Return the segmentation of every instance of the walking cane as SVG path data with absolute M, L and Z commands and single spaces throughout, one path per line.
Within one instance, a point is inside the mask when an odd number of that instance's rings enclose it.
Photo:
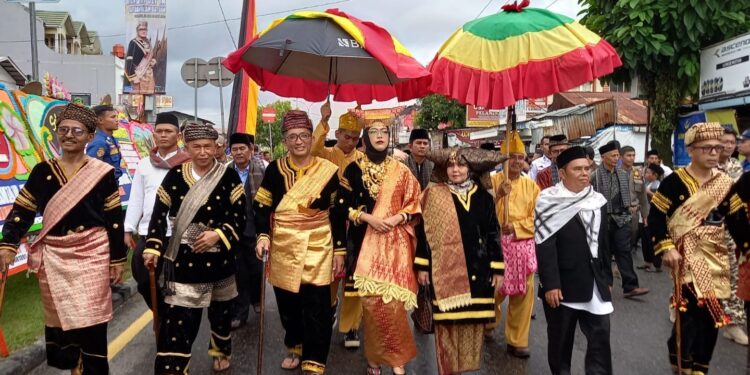
M 153 329 L 157 342 L 159 337 L 160 325 L 158 310 L 158 298 L 156 284 L 155 267 L 153 263 L 149 263 L 148 267 L 149 279 L 150 294 L 151 304 L 151 308 L 153 316 Z
M 264 342 L 264 331 L 265 309 L 265 292 L 267 269 L 268 253 L 268 249 L 263 249 L 262 263 L 263 262 L 262 272 L 260 294 L 260 306 L 261 304 L 260 312 L 259 327 L 258 348 L 258 352 L 256 374 L 261 375 L 262 373 L 263 350 Z
M 2 274 L 2 280 L 0 280 L 0 316 L 2 316 L 2 311 L 4 303 L 4 297 L 5 289 L 8 278 L 9 268 L 9 264 Z M 0 326 L 0 357 L 8 357 L 9 353 L 2 329 Z
M 681 266 L 678 266 L 677 269 L 673 270 L 674 290 L 673 300 L 675 307 L 675 326 L 676 348 L 676 354 L 678 374 L 682 375 L 682 368 L 681 337 L 681 328 L 680 309 L 682 300 L 681 293 Z

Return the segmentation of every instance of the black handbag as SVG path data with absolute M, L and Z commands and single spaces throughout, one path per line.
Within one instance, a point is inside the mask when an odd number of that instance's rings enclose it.
M 415 327 L 421 334 L 431 334 L 434 332 L 434 328 L 432 306 L 432 292 L 430 286 L 420 286 L 417 296 L 417 306 L 411 314 L 412 319 Z

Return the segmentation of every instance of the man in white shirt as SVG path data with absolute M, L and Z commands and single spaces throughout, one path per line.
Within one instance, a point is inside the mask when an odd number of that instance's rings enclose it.
M 537 174 L 543 170 L 551 165 L 553 161 L 550 156 L 549 146 L 550 142 L 550 137 L 548 136 L 543 137 L 539 146 L 540 146 L 544 154 L 542 157 L 537 159 L 532 162 L 529 172 L 529 176 L 532 180 L 536 181 Z
M 665 178 L 674 172 L 671 168 L 663 164 L 659 154 L 656 149 L 650 149 L 647 154 L 647 161 L 646 166 L 652 164 L 659 165 L 664 171 L 663 179 Z
M 138 164 L 132 183 L 125 221 L 125 244 L 135 251 L 131 265 L 133 277 L 137 282 L 138 290 L 150 308 L 151 303 L 148 271 L 145 267 L 142 258 L 145 242 L 158 188 L 168 171 L 174 166 L 178 166 L 189 159 L 189 155 L 178 148 L 178 141 L 180 137 L 179 122 L 175 115 L 168 113 L 159 113 L 156 118 L 154 130 L 154 137 L 157 145 L 151 152 L 149 158 L 142 159 Z M 137 245 L 134 239 L 136 232 L 139 238 Z M 157 276 L 160 269 L 161 261 L 157 270 Z M 162 295 L 157 300 L 162 301 Z
M 571 374 L 571 356 L 577 324 L 588 341 L 585 359 L 585 374 L 612 374 L 609 315 L 613 312 L 611 291 L 612 283 L 611 257 L 606 245 L 607 233 L 606 198 L 592 188 L 590 181 L 591 167 L 585 149 L 579 146 L 574 146 L 562 152 L 556 160 L 561 180 L 558 184 L 542 191 L 537 200 L 535 211 L 535 237 L 539 279 L 539 296 L 542 300 L 547 324 L 548 350 L 548 362 L 552 374 Z

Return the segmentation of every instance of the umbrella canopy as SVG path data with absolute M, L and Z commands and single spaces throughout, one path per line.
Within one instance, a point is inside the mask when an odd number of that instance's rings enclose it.
M 383 101 L 397 98 L 402 101 L 421 97 L 429 93 L 430 73 L 414 59 L 405 47 L 384 29 L 370 22 L 362 21 L 336 9 L 330 9 L 324 12 L 309 11 L 299 12 L 275 21 L 252 41 L 230 54 L 223 64 L 233 72 L 243 69 L 263 89 L 285 97 L 298 97 L 310 101 L 323 101 L 332 93 L 335 101 L 356 101 L 362 104 L 368 104 L 374 100 Z
M 622 63 L 615 49 L 606 41 L 571 18 L 542 9 L 524 8 L 529 2 L 525 1 L 520 5 L 504 6 L 502 12 L 467 23 L 446 41 L 428 67 L 433 74 L 431 90 L 462 102 L 492 109 L 508 107 L 525 98 L 537 98 L 568 90 L 610 73 Z

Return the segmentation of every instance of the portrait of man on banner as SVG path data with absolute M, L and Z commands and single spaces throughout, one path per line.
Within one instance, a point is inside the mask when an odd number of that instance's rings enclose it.
M 125 76 L 123 82 L 123 93 L 151 95 L 165 93 L 167 47 L 166 24 L 166 0 L 156 0 L 154 5 L 141 5 L 135 0 L 125 0 L 127 23 L 127 30 L 126 34 L 129 40 L 126 54 L 125 69 Z

